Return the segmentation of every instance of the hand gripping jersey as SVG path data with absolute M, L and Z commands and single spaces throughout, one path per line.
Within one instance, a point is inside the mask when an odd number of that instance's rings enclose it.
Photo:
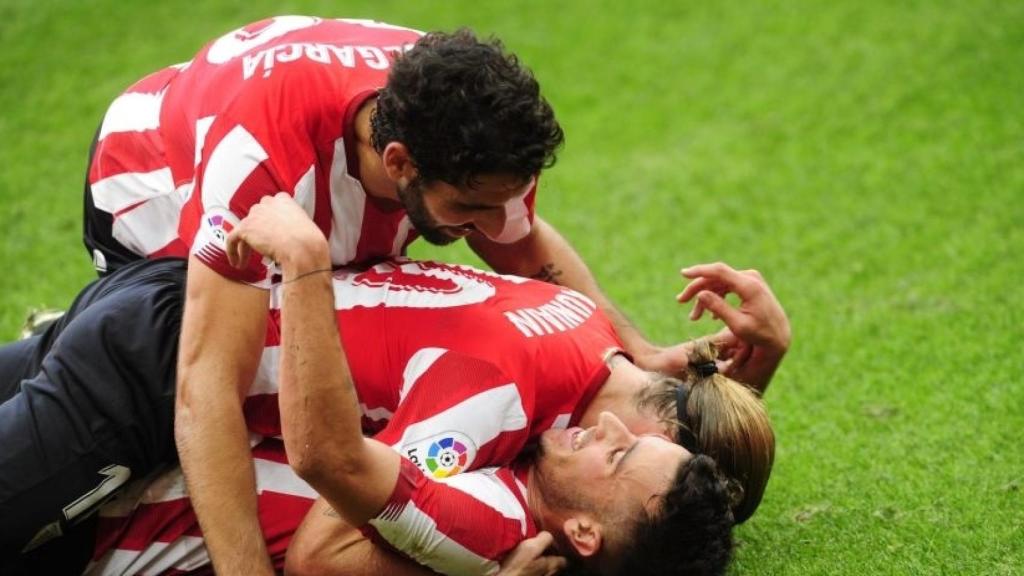
M 366 20 L 338 20 L 299 16 L 282 16 L 257 22 L 226 34 L 203 48 L 191 61 L 156 72 L 134 84 L 111 104 L 101 126 L 88 176 L 95 208 L 113 215 L 112 237 L 130 251 L 144 257 L 195 255 L 223 276 L 266 287 L 274 271 L 256 254 L 242 271 L 227 265 L 223 242 L 229 232 L 263 196 L 285 192 L 295 197 L 329 240 L 332 262 L 337 266 L 399 255 L 417 235 L 400 204 L 368 196 L 360 183 L 354 143 L 354 118 L 358 109 L 384 85 L 394 57 L 412 47 L 422 34 L 414 30 Z M 535 187 L 524 197 L 510 201 L 506 229 L 498 240 L 511 243 L 528 233 L 533 216 Z M 103 254 L 93 254 L 98 269 L 104 270 Z
M 361 403 L 364 430 L 404 455 L 401 476 L 388 505 L 364 530 L 371 538 L 445 574 L 497 572 L 499 560 L 524 538 L 537 532 L 525 503 L 525 469 L 507 466 L 545 429 L 572 426 L 609 374 L 604 358 L 621 346 L 608 320 L 587 297 L 558 286 L 451 265 L 395 260 L 361 271 L 334 272 L 336 312 L 343 343 Z M 179 470 L 173 470 L 142 494 L 119 500 L 101 512 L 101 535 L 93 570 L 99 573 L 140 572 L 157 574 L 169 569 L 192 570 L 209 563 L 198 526 L 186 499 Z M 281 567 L 287 545 L 315 494 L 290 471 L 279 439 L 280 425 L 276 394 L 279 359 L 279 291 L 274 291 L 267 341 L 258 375 L 244 406 L 253 437 L 261 521 L 275 563 Z

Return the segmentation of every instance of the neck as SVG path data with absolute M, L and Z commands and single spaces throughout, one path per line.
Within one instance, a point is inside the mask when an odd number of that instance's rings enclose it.
M 605 411 L 613 413 L 633 434 L 662 433 L 664 427 L 651 417 L 638 412 L 635 400 L 636 394 L 648 385 L 649 378 L 646 372 L 636 366 L 621 354 L 617 354 L 608 359 L 610 371 L 609 376 L 588 406 L 584 409 L 579 422 L 580 427 L 586 428 L 597 425 L 599 415 Z
M 538 531 L 548 531 L 554 534 L 553 527 L 554 524 L 551 512 L 544 500 L 543 496 L 539 487 L 540 483 L 536 464 L 531 464 L 528 470 L 526 485 L 527 491 L 526 498 L 528 511 L 537 527 Z
M 377 97 L 371 97 L 362 104 L 354 119 L 354 127 L 356 151 L 359 165 L 360 182 L 367 194 L 378 198 L 398 201 L 395 185 L 386 175 L 380 155 L 372 144 L 372 129 L 370 120 L 376 107 Z

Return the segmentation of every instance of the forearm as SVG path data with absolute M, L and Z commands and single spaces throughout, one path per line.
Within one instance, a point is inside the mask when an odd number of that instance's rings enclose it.
M 282 263 L 283 272 L 281 382 L 279 397 L 283 434 L 290 461 L 295 469 L 314 475 L 334 460 L 334 454 L 342 454 L 362 441 L 356 400 L 345 356 L 341 348 L 334 312 L 331 279 L 329 272 L 314 272 L 330 269 L 326 246 L 317 245 L 292 256 Z
M 179 408 L 175 429 L 179 455 L 192 505 L 203 532 L 204 539 L 216 572 L 222 574 L 273 574 L 272 568 L 258 519 L 256 485 L 247 434 L 240 410 L 236 407 L 217 406 L 215 398 L 196 397 L 194 406 L 185 409 Z
M 319 241 L 282 261 L 283 274 L 281 383 L 279 397 L 283 434 L 291 466 L 353 524 L 360 525 L 378 513 L 390 495 L 398 475 L 399 455 L 386 447 L 363 437 L 356 393 L 341 344 L 335 318 L 333 291 L 330 272 L 315 272 L 330 269 L 326 243 Z
M 324 500 L 320 499 L 311 508 L 289 544 L 285 569 L 287 574 L 294 576 L 376 576 L 382 574 L 393 576 L 432 576 L 435 572 L 404 557 L 376 546 L 357 529 L 346 523 Z
M 262 349 L 268 297 L 265 291 L 228 281 L 194 259 L 189 263 L 189 276 L 179 355 L 175 431 L 179 454 L 192 502 L 216 571 L 225 574 L 271 574 L 272 570 L 258 521 L 254 474 L 241 402 L 253 379 Z
M 580 256 L 564 237 L 540 217 L 536 217 L 531 232 L 526 238 L 512 245 L 499 245 L 480 238 L 470 238 L 470 246 L 497 272 L 523 276 L 568 287 L 589 297 L 604 312 L 615 328 L 626 350 L 635 356 L 652 352 L 653 348 L 640 331 L 614 304 L 601 290 L 595 278 Z

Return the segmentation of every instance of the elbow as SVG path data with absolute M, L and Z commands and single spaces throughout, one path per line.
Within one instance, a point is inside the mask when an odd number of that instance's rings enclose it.
M 290 466 L 299 477 L 322 494 L 346 487 L 356 485 L 365 477 L 368 467 L 364 459 L 365 452 L 357 445 L 352 446 L 335 444 L 329 441 L 321 442 L 301 441 L 289 444 L 285 433 L 287 455 Z
M 328 574 L 330 566 L 321 560 L 320 556 L 313 551 L 306 550 L 306 547 L 292 543 L 289 547 L 286 557 L 284 569 L 285 576 L 317 576 Z
M 306 448 L 307 445 L 299 448 L 287 445 L 287 451 L 289 463 L 294 472 L 302 479 L 311 485 L 315 488 L 327 474 L 326 469 L 326 463 L 324 459 L 311 454 L 312 451 Z

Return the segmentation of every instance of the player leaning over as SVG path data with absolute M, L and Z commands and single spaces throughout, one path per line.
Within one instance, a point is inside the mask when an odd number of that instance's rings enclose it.
M 176 439 L 191 494 L 218 572 L 257 574 L 271 571 L 256 519 L 255 487 L 241 402 L 256 370 L 265 329 L 268 288 L 276 278 L 273 264 L 254 255 L 241 271 L 226 265 L 224 237 L 261 197 L 285 191 L 301 204 L 329 241 L 331 265 L 355 264 L 401 253 L 418 235 L 440 245 L 462 238 L 496 271 L 548 278 L 587 294 L 612 316 L 628 351 L 646 368 L 672 372 L 684 365 L 685 357 L 650 345 L 602 296 L 589 270 L 564 239 L 533 212 L 540 170 L 551 165 L 563 135 L 532 74 L 496 42 L 478 40 L 469 31 L 421 36 L 417 31 L 375 22 L 290 16 L 269 19 L 238 29 L 208 44 L 188 63 L 163 69 L 137 82 L 111 104 L 94 144 L 86 190 L 85 239 L 101 274 L 138 257 L 189 255 L 189 272 L 178 369 Z

